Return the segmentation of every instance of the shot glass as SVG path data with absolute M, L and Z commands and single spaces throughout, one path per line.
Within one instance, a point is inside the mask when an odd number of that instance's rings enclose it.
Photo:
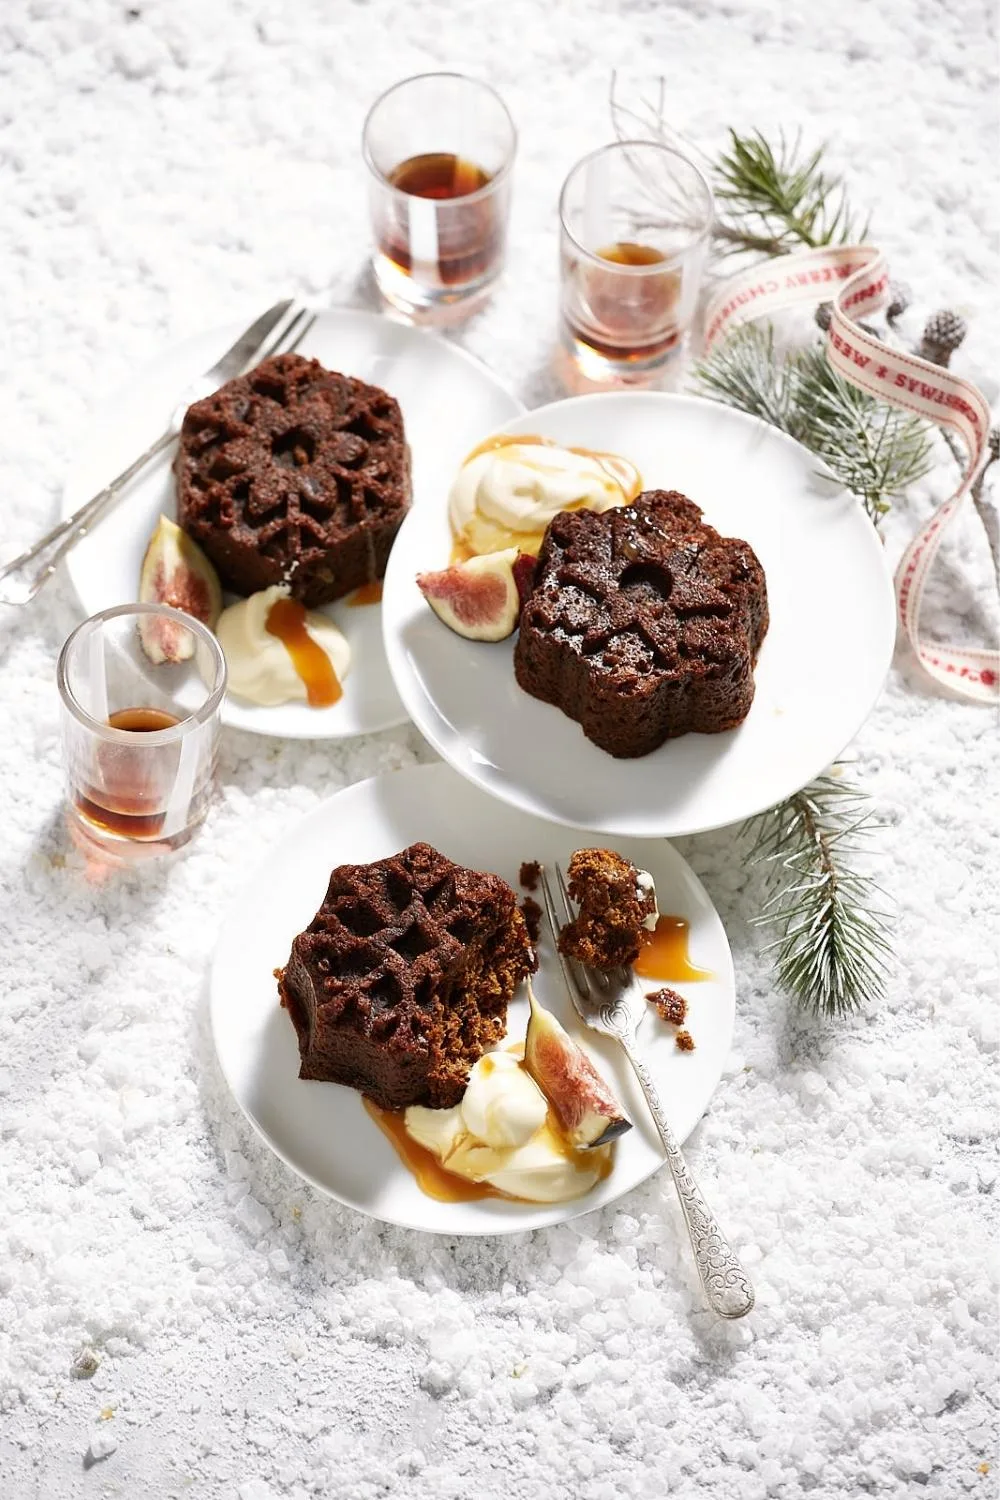
M 679 152 L 662 144 L 640 140 L 613 143 L 583 158 L 569 173 L 560 197 L 561 313 L 561 364 L 564 381 L 574 390 L 658 386 L 683 349 L 694 317 L 714 217 L 713 195 L 703 172 Z
M 227 683 L 224 652 L 212 632 L 189 615 L 163 605 L 135 603 L 109 609 L 86 620 L 66 639 L 56 671 L 61 702 L 70 834 L 79 847 L 114 864 L 126 864 L 179 849 L 190 840 L 204 818 L 213 793 L 220 711 Z M 165 653 L 174 660 L 155 661 Z
M 441 325 L 460 321 L 484 304 L 502 269 L 509 211 L 511 170 L 516 148 L 516 131 L 504 103 L 490 86 L 459 74 L 443 72 L 419 75 L 398 83 L 375 101 L 363 129 L 363 152 L 370 174 L 370 208 L 375 246 L 372 267 L 384 301 L 408 321 Z

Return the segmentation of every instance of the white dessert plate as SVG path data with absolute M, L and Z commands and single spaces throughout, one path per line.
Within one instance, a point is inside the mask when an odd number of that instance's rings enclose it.
M 279 1006 L 273 970 L 286 962 L 293 937 L 310 922 L 326 891 L 331 869 L 341 863 L 368 862 L 388 856 L 417 841 L 427 841 L 456 862 L 500 874 L 516 887 L 522 860 L 565 861 L 588 835 L 510 811 L 439 764 L 386 774 L 349 787 L 303 819 L 269 854 L 221 929 L 210 978 L 211 1019 L 219 1060 L 235 1098 L 260 1135 L 296 1173 L 340 1202 L 389 1223 L 448 1235 L 509 1233 L 550 1225 L 610 1203 L 645 1179 L 664 1162 L 660 1142 L 625 1059 L 610 1041 L 585 1029 L 574 1015 L 548 935 L 543 930 L 535 994 L 586 1047 L 622 1100 L 635 1126 L 618 1141 L 612 1172 L 587 1195 L 570 1203 L 539 1205 L 496 1199 L 446 1203 L 426 1196 L 353 1090 L 339 1085 L 298 1079 L 298 1047 L 290 1018 Z M 640 1027 L 640 1043 L 675 1130 L 683 1141 L 708 1107 L 730 1047 L 734 1018 L 734 976 L 726 933 L 701 883 L 669 844 L 615 840 L 615 847 L 653 873 L 661 910 L 689 920 L 691 960 L 712 972 L 714 979 L 674 986 L 689 1000 L 688 1025 L 697 1045 L 690 1054 L 678 1051 L 672 1030 L 651 1010 Z M 509 1008 L 508 1039 L 523 1040 L 529 1007 L 522 993 Z
M 757 663 L 755 700 L 741 727 L 718 735 L 686 734 L 639 760 L 615 760 L 587 740 L 576 722 L 522 691 L 513 677 L 513 639 L 490 645 L 465 640 L 448 629 L 431 611 L 416 588 L 415 574 L 447 566 L 452 541 L 445 494 L 407 517 L 387 572 L 382 610 L 387 656 L 401 698 L 419 730 L 454 768 L 497 798 L 542 817 L 604 833 L 638 837 L 676 836 L 730 824 L 781 801 L 825 768 L 855 735 L 877 699 L 891 660 L 895 636 L 894 596 L 882 546 L 858 502 L 821 473 L 817 458 L 774 427 L 710 401 L 659 393 L 613 393 L 573 398 L 536 409 L 508 422 L 504 431 L 541 435 L 563 444 L 615 452 L 638 464 L 646 488 L 678 489 L 695 501 L 718 531 L 750 541 L 766 573 L 771 623 Z
M 412 458 L 414 504 L 436 506 L 448 491 L 456 468 L 477 440 L 524 409 L 483 364 L 446 340 L 363 310 L 334 308 L 322 311 L 297 352 L 388 390 L 400 402 Z M 185 384 L 207 368 L 237 338 L 242 325 L 232 324 L 203 333 L 163 353 L 90 416 L 87 436 L 65 484 L 61 511 L 67 517 L 147 446 L 165 425 Z M 264 708 L 229 695 L 221 713 L 227 726 L 288 738 L 341 739 L 394 726 L 407 718 L 385 664 L 379 604 L 355 608 L 340 600 L 326 609 L 351 642 L 352 663 L 340 702 L 327 709 L 314 709 L 301 702 Z M 87 614 L 136 598 L 142 556 L 160 513 L 176 516 L 172 448 L 138 477 L 102 523 L 76 546 L 67 559 L 70 579 Z

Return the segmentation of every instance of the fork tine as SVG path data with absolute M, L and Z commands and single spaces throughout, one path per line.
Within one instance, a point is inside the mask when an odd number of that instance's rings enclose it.
M 291 353 L 298 349 L 316 321 L 316 314 L 306 311 L 301 327 L 292 341 L 288 343 L 282 348 L 281 353 Z M 289 331 L 290 336 L 295 330 L 295 324 Z
M 542 866 L 540 872 L 543 900 L 549 925 L 554 943 L 558 944 L 558 934 L 560 925 L 555 913 L 553 896 L 546 869 Z
M 543 900 L 557 958 L 561 968 L 565 984 L 576 1009 L 580 1010 L 581 1005 L 590 1005 L 590 993 L 586 982 L 587 977 L 572 960 L 567 959 L 560 950 L 558 944 L 558 937 L 561 924 L 557 918 L 553 894 L 547 872 L 543 866 L 540 873 Z
M 265 360 L 281 352 L 292 352 L 299 344 L 315 320 L 315 315 L 308 309 L 294 304 L 289 321 L 283 321 L 274 333 L 266 339 L 253 357 L 252 363 L 247 369 L 254 368 Z
M 607 990 L 610 983 L 606 975 L 598 971 L 590 969 L 587 965 L 580 964 L 576 966 L 585 974 L 588 988 L 591 994 L 601 990 Z M 557 861 L 555 867 L 567 921 L 572 920 L 574 915 L 573 907 L 564 875 L 560 865 Z

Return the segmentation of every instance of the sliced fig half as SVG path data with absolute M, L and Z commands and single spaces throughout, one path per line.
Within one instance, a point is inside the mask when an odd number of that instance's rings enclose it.
M 138 597 L 140 602 L 166 604 L 193 616 L 213 630 L 222 608 L 221 586 L 215 569 L 198 545 L 170 519 L 162 515 L 145 551 L 140 574 Z M 140 640 L 145 654 L 153 664 L 177 663 L 190 658 L 194 652 L 194 636 L 172 621 L 152 616 L 141 616 L 139 623 Z
M 530 1016 L 525 1041 L 525 1066 L 550 1101 L 574 1148 L 583 1149 L 605 1145 L 633 1127 L 609 1086 L 582 1049 L 568 1034 L 556 1018 L 536 1000 L 529 983 Z
M 517 547 L 476 556 L 441 571 L 417 575 L 417 585 L 433 610 L 449 628 L 468 639 L 494 643 L 509 637 L 517 627 L 523 601 L 522 590 L 528 572 Z M 534 559 L 529 559 L 533 576 Z

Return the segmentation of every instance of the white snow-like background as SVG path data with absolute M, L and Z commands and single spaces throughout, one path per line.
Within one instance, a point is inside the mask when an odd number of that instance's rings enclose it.
M 202 980 L 220 920 L 260 853 L 321 799 L 360 777 L 431 757 L 412 729 L 332 748 L 225 736 L 222 800 L 186 859 L 95 886 L 65 842 L 53 663 L 77 613 L 63 579 L 30 609 L 0 613 L 3 804 L 0 889 L 4 952 L 0 1032 L 0 1491 L 12 1500 L 109 1496 L 233 1500 L 661 1497 L 697 1500 L 992 1495 L 996 1328 L 990 1265 L 995 1218 L 997 805 L 995 716 L 929 692 L 901 650 L 882 701 L 855 745 L 856 773 L 886 815 L 881 878 L 898 906 L 898 967 L 886 1003 L 848 1025 L 804 1022 L 776 991 L 747 923 L 756 903 L 730 830 L 681 844 L 718 904 L 734 947 L 739 984 L 736 1047 L 710 1111 L 689 1143 L 690 1160 L 756 1279 L 759 1309 L 743 1326 L 718 1326 L 703 1313 L 670 1182 L 663 1174 L 610 1209 L 531 1237 L 465 1242 L 388 1230 L 320 1199 L 259 1146 L 221 1084 L 207 1030 Z M 713 150 L 729 123 L 826 139 L 895 265 L 926 307 L 957 305 L 975 320 L 967 355 L 990 367 L 995 255 L 996 86 L 991 7 L 973 0 L 843 0 L 837 5 L 783 5 L 777 0 L 354 3 L 350 0 L 7 0 L 0 12 L 0 226 L 5 348 L 0 377 L 0 556 L 51 524 L 63 475 L 93 404 L 157 350 L 206 326 L 247 317 L 288 291 L 325 303 L 363 301 L 368 240 L 359 131 L 367 104 L 395 78 L 441 66 L 487 75 L 503 93 L 521 130 L 507 279 L 490 309 L 460 336 L 532 405 L 558 395 L 547 366 L 555 325 L 555 197 L 571 162 L 608 138 L 608 70 L 665 75 L 671 121 Z M 983 640 L 994 627 L 983 536 L 971 512 L 936 573 L 930 627 Z M 946 464 L 899 509 L 885 531 L 892 559 L 952 479 Z

